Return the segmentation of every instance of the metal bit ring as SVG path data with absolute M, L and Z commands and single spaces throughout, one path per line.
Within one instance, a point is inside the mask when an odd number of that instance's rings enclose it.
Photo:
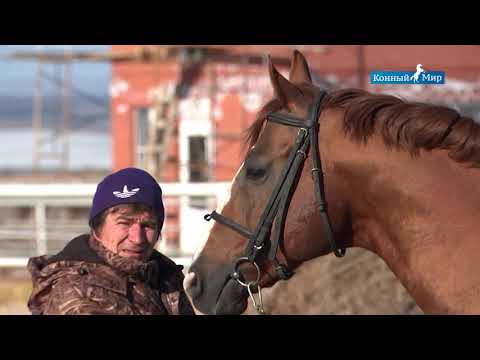
M 235 263 L 234 264 L 232 276 L 239 284 L 243 286 L 248 288 L 250 284 L 250 286 L 255 286 L 259 283 L 260 279 L 260 269 L 258 265 L 257 265 L 255 261 L 251 261 L 248 257 L 242 257 L 238 259 L 237 259 Z M 257 276 L 256 280 L 252 282 L 246 283 L 241 280 L 240 279 L 240 273 L 238 269 L 239 265 L 246 262 L 252 264 L 255 268 L 257 272 Z

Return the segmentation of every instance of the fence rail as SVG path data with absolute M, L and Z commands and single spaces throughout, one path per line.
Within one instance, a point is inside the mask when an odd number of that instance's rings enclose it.
M 87 221 L 67 219 L 61 220 L 47 218 L 47 208 L 82 208 L 86 210 L 91 206 L 92 199 L 96 188 L 96 184 L 5 184 L 0 187 L 0 205 L 2 209 L 29 208 L 34 213 L 30 221 L 22 221 L 11 219 L 0 224 L 0 267 L 24 267 L 31 256 L 56 253 L 74 236 L 88 231 Z M 173 205 L 186 204 L 190 202 L 177 200 L 193 197 L 214 197 L 217 204 L 230 187 L 230 183 L 220 182 L 218 183 L 165 183 L 161 184 L 165 204 L 167 208 L 170 201 Z M 188 266 L 192 254 L 181 247 L 170 253 L 168 248 L 163 249 L 166 254 L 181 264 Z M 169 225 L 168 213 L 162 233 L 174 230 L 182 231 L 182 222 L 177 226 Z

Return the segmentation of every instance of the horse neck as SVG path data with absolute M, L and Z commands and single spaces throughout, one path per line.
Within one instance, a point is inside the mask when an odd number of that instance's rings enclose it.
M 342 136 L 331 137 L 324 146 L 325 158 L 330 158 L 327 170 L 345 182 L 351 215 L 353 232 L 352 246 L 358 246 L 373 251 L 383 259 L 407 289 L 420 307 L 427 313 L 480 313 L 480 301 L 476 301 L 480 292 L 480 262 L 476 259 L 480 252 L 480 242 L 478 236 L 480 225 L 478 218 L 480 211 L 480 170 L 470 169 L 449 159 L 445 151 L 421 152 L 419 157 L 412 158 L 408 152 L 401 150 L 387 150 L 380 137 L 374 135 L 366 145 L 360 145 Z

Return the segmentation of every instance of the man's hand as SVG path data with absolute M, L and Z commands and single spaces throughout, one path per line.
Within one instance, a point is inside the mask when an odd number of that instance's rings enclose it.
M 189 300 L 191 305 L 194 310 L 196 315 L 207 315 L 203 313 L 196 309 L 191 298 L 188 290 L 192 285 L 195 281 L 195 273 L 191 272 L 186 275 L 183 282 L 183 286 L 188 299 Z

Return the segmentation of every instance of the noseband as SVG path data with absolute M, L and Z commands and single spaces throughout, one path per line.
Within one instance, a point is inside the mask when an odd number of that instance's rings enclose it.
M 298 118 L 288 113 L 280 112 L 269 113 L 267 120 L 280 124 L 300 128 L 292 150 L 283 169 L 279 179 L 265 208 L 254 232 L 214 211 L 204 217 L 208 222 L 212 219 L 230 228 L 249 240 L 246 250 L 246 255 L 236 260 L 233 267 L 232 277 L 243 286 L 248 287 L 249 293 L 251 283 L 245 284 L 240 278 L 239 266 L 246 262 L 254 265 L 257 272 L 257 279 L 252 283 L 257 285 L 260 277 L 260 270 L 255 260 L 265 245 L 269 245 L 268 258 L 273 264 L 279 277 L 284 280 L 289 279 L 293 274 L 284 264 L 280 264 L 277 258 L 278 245 L 283 244 L 283 234 L 288 208 L 299 178 L 311 144 L 311 151 L 313 163 L 312 174 L 314 182 L 314 189 L 324 227 L 324 231 L 329 242 L 332 252 L 338 257 L 343 257 L 347 251 L 343 248 L 339 249 L 335 241 L 330 220 L 328 215 L 324 189 L 324 181 L 318 144 L 318 133 L 319 129 L 318 122 L 326 92 L 321 92 L 316 98 L 310 109 L 307 119 Z M 273 240 L 270 236 L 274 220 L 276 221 Z

